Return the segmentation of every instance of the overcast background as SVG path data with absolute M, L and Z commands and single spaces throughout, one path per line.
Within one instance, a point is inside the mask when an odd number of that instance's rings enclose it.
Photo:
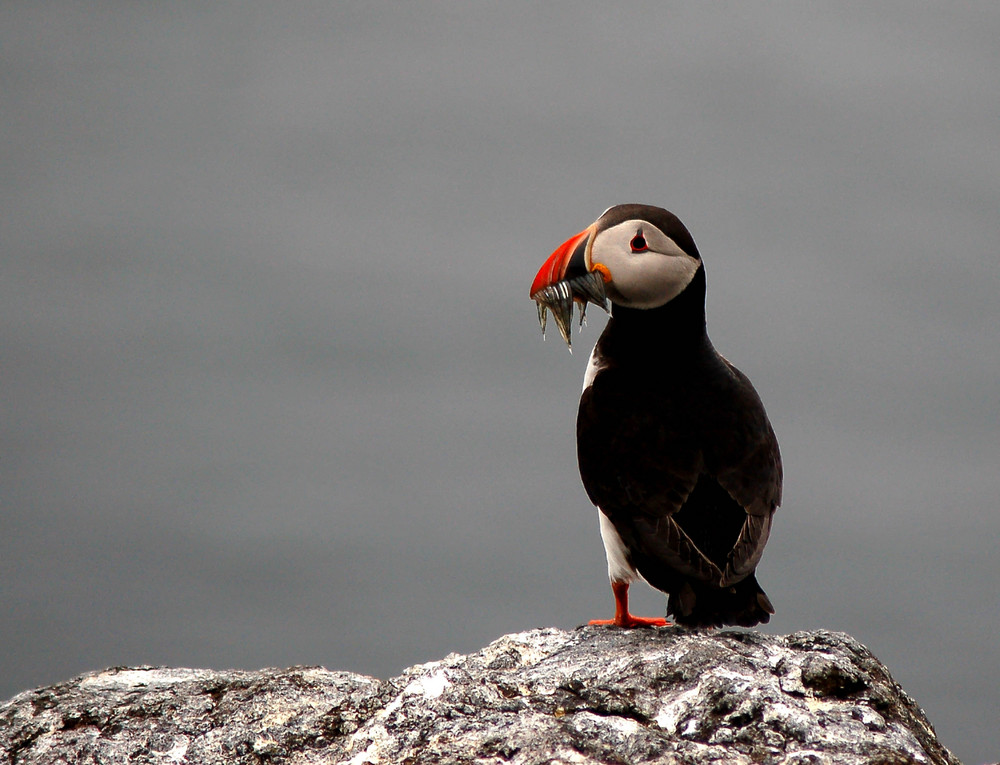
M 575 469 L 575 411 L 587 354 L 604 321 L 596 312 L 570 356 L 554 334 L 543 344 L 527 287 L 550 251 L 616 202 L 665 205 L 687 222 L 707 263 L 709 329 L 716 346 L 751 377 L 765 402 L 785 455 L 786 495 L 758 576 L 778 610 L 767 631 L 846 630 L 871 647 L 928 714 L 944 743 L 970 764 L 998 755 L 1000 462 L 1000 11 L 995 3 L 911 3 L 529 4 L 3 3 L 0 7 L 0 428 L 0 698 L 104 666 L 141 663 L 223 668 L 315 664 L 389 677 L 408 665 L 478 648 L 504 633 L 551 625 L 567 628 L 613 612 L 598 526 Z M 662 614 L 661 596 L 637 592 L 637 611 Z

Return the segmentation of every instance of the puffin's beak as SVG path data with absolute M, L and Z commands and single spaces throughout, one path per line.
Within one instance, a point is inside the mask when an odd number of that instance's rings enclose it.
M 544 336 L 547 310 L 551 310 L 561 335 L 571 351 L 570 325 L 574 302 L 580 303 L 580 326 L 585 322 L 585 308 L 589 301 L 610 312 L 605 290 L 605 274 L 600 270 L 590 270 L 587 265 L 587 250 L 593 230 L 592 226 L 569 239 L 553 252 L 540 269 L 531 286 L 530 297 L 538 303 L 538 315 Z

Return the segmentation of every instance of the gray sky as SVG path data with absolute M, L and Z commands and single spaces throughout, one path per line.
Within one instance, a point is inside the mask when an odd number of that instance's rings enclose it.
M 1000 237 L 1000 11 L 995 4 L 840 3 L 835 6 L 548 3 L 543 5 L 241 4 L 29 3 L 0 5 L 0 449 L 0 697 L 104 666 L 138 663 L 245 668 L 313 663 L 388 677 L 408 665 L 478 648 L 501 634 L 549 624 L 569 628 L 613 610 L 596 518 L 575 471 L 574 418 L 587 353 L 604 323 L 595 312 L 571 357 L 553 337 L 542 343 L 527 287 L 553 248 L 617 202 L 665 205 L 688 224 L 707 263 L 709 331 L 716 346 L 754 380 L 777 430 L 786 466 L 786 495 L 758 576 L 778 610 L 767 630 L 845 629 L 870 646 L 928 713 L 944 743 L 969 764 L 997 758 L 1000 614 L 997 498 L 1000 493 Z M 639 610 L 662 614 L 661 596 L 637 592 Z

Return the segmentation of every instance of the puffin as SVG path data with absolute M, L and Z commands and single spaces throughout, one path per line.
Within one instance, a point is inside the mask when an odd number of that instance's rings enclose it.
M 676 215 L 660 207 L 626 203 L 609 208 L 595 222 L 557 248 L 538 271 L 528 295 L 536 302 L 543 336 L 549 311 L 569 349 L 574 306 L 579 307 L 581 328 L 590 302 L 611 314 L 589 358 L 577 415 L 577 453 L 582 483 L 598 514 L 616 608 L 614 619 L 589 622 L 628 628 L 672 624 L 664 618 L 631 615 L 627 599 L 631 583 L 639 578 L 667 595 L 666 615 L 677 625 L 692 628 L 735 626 L 750 627 L 767 622 L 775 610 L 754 574 L 770 533 L 773 516 L 781 500 L 783 472 L 778 443 L 762 403 L 750 380 L 714 348 L 707 334 L 705 307 L 706 281 L 704 264 L 690 232 Z

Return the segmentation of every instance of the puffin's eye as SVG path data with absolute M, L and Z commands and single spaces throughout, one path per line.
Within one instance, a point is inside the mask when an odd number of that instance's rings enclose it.
M 641 232 L 638 232 L 633 238 L 630 243 L 631 250 L 634 252 L 641 252 L 647 250 L 647 243 Z

